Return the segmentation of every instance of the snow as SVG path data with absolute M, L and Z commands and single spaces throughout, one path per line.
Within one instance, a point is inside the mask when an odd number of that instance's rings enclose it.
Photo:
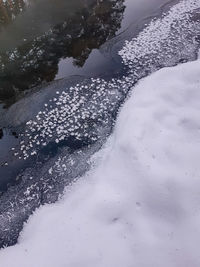
M 178 31 L 179 34 L 176 35 L 177 41 L 181 42 L 181 41 L 185 37 L 180 34 L 182 29 L 178 27 L 174 24 L 182 23 L 182 28 L 186 29 L 192 33 L 194 29 L 195 24 L 193 19 L 193 26 L 190 20 L 193 12 L 199 12 L 200 4 L 199 0 L 182 0 L 177 4 L 171 7 L 168 13 L 163 13 L 161 19 L 156 19 L 152 20 L 148 26 L 144 30 L 140 32 L 138 36 L 130 41 L 126 41 L 126 44 L 119 53 L 122 57 L 124 63 L 129 65 L 135 56 L 139 59 L 149 54 L 156 55 L 158 51 L 162 51 L 163 47 L 161 46 L 166 45 L 165 49 L 171 49 L 166 46 L 171 45 L 169 38 L 171 34 L 174 35 L 174 30 Z
M 167 67 L 176 65 L 179 62 L 184 62 L 194 60 L 198 49 L 199 43 L 197 39 L 199 28 L 199 16 L 200 0 L 183 0 L 172 6 L 168 12 L 163 12 L 161 18 L 153 19 L 134 39 L 125 41 L 125 44 L 119 52 L 119 54 L 122 58 L 124 64 L 130 69 L 129 71 L 133 76 L 132 80 L 137 78 L 135 77 L 143 77 L 147 75 L 147 72 L 151 73 L 159 69 L 164 66 Z
M 120 111 L 114 131 L 103 149 L 94 156 L 92 170 L 66 190 L 65 195 L 57 203 L 40 207 L 30 218 L 21 234 L 18 245 L 0 250 L 0 266 L 5 267 L 93 267 L 179 267 L 189 266 L 200 267 L 200 259 L 198 245 L 200 238 L 200 179 L 200 167 L 199 163 L 200 153 L 200 60 L 170 68 L 165 68 L 140 81 L 133 90 L 131 95 Z

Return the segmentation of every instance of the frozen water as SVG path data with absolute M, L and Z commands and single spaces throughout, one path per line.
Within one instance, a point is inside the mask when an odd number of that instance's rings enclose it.
M 199 106 L 200 96 L 200 61 L 190 62 L 171 68 L 165 68 L 139 82 L 128 100 L 121 110 L 113 133 L 104 148 L 92 159 L 96 165 L 91 171 L 72 186 L 67 188 L 64 196 L 59 202 L 39 208 L 29 220 L 21 234 L 17 245 L 1 250 L 0 259 L 2 267 L 53 267 L 57 266 L 118 267 L 143 267 L 152 266 L 175 267 L 189 266 L 196 267 L 200 266 L 199 250 L 197 245 L 200 239 L 199 222 L 200 224 L 199 207 L 200 169 L 199 165 L 200 151 L 200 110 Z

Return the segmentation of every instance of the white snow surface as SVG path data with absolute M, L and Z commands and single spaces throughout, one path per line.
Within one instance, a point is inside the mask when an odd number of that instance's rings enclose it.
M 200 261 L 199 249 L 200 235 L 200 119 L 200 60 L 194 62 L 183 64 L 176 67 L 163 69 L 144 79 L 134 88 L 131 95 L 120 111 L 114 131 L 104 148 L 93 159 L 95 165 L 92 170 L 66 190 L 64 197 L 57 203 L 40 207 L 30 218 L 19 238 L 18 245 L 0 250 L 0 267 L 7 267 L 170 267 L 200 267 Z
M 183 41 L 186 34 L 195 34 L 199 31 L 196 28 L 195 21 L 190 21 L 193 12 L 197 12 L 199 15 L 200 1 L 198 0 L 182 0 L 177 4 L 171 7 L 167 13 L 163 13 L 161 18 L 152 20 L 150 24 L 134 38 L 130 41 L 126 41 L 124 46 L 119 53 L 122 58 L 125 65 L 132 67 L 133 63 L 140 61 L 144 57 L 151 65 L 152 59 L 148 59 L 147 55 L 153 55 L 153 59 L 158 61 L 163 60 L 162 57 L 166 55 L 169 61 L 169 62 L 173 62 L 173 57 L 169 55 L 172 51 L 171 44 L 177 43 L 177 50 L 175 54 L 174 52 L 174 57 L 183 54 L 192 53 L 193 47 L 195 41 L 189 38 L 189 44 L 184 43 L 185 47 L 181 49 L 186 51 L 180 51 L 180 45 Z M 132 69 L 133 73 L 136 70 Z

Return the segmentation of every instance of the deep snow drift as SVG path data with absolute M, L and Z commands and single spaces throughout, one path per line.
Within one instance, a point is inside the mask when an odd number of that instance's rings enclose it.
M 0 251 L 0 266 L 5 267 L 69 267 L 97 267 L 142 267 L 146 266 L 179 267 L 187 266 L 200 267 L 200 261 L 198 245 L 200 238 L 200 201 L 199 194 L 200 182 L 199 178 L 200 172 L 199 160 L 200 156 L 200 60 L 195 62 L 183 64 L 173 68 L 165 68 L 144 79 L 134 88 L 134 92 L 121 110 L 113 134 L 103 149 L 93 159 L 96 165 L 90 172 L 71 187 L 67 189 L 63 199 L 56 203 L 39 208 L 29 220 L 22 233 L 18 244 Z

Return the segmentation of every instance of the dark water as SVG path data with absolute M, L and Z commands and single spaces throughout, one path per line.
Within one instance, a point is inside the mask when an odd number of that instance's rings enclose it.
M 23 0 L 14 0 L 15 6 L 18 7 L 10 12 L 9 7 L 7 7 L 9 19 L 3 21 L 0 36 L 0 100 L 9 102 L 11 97 L 16 98 L 19 92 L 32 88 L 45 82 L 49 82 L 57 78 L 63 77 L 62 73 L 73 66 L 77 69 L 83 67 L 88 58 L 93 50 L 98 48 L 108 40 L 115 36 L 120 27 L 125 7 L 124 0 L 112 1 L 106 0 L 102 1 L 92 0 L 76 0 L 72 1 L 60 0 L 43 0 L 29 1 L 29 6 L 26 6 Z M 107 66 L 108 70 L 112 72 L 112 66 Z M 68 62 L 62 63 L 68 58 Z M 16 17 L 12 19 L 14 13 Z M 66 77 L 68 73 L 66 72 L 64 76 Z
M 99 51 L 100 46 L 115 36 L 120 29 L 125 7 L 124 0 L 111 1 L 107 0 L 102 1 L 92 0 L 76 0 L 72 1 L 60 0 L 56 1 L 52 0 L 43 0 L 29 1 L 27 5 L 23 0 L 13 0 L 12 5 L 8 2 L 1 4 L 0 15 L 1 19 L 0 30 L 0 99 L 2 103 L 0 110 L 0 118 L 2 115 L 2 120 L 0 120 L 0 148 L 1 152 L 0 159 L 0 191 L 4 191 L 10 183 L 15 182 L 16 175 L 29 166 L 28 160 L 26 163 L 18 161 L 12 157 L 10 152 L 11 148 L 19 143 L 18 135 L 21 131 L 21 129 L 16 128 L 11 119 L 6 120 L 4 119 L 7 113 L 6 107 L 8 107 L 24 96 L 28 92 L 37 86 L 43 87 L 51 81 L 69 76 L 71 74 L 83 74 L 83 68 L 86 76 L 105 75 L 109 77 L 121 69 L 120 62 L 116 65 L 112 59 L 107 59 L 102 56 Z M 88 63 L 88 59 L 92 53 L 92 62 Z M 39 103 L 35 103 L 36 110 L 39 111 Z M 26 107 L 23 112 L 29 112 Z M 47 149 L 51 156 L 51 149 Z M 6 165 L 9 161 L 9 167 Z M 83 67 L 87 63 L 87 67 Z
M 20 120 L 25 114 L 31 114 L 29 119 L 40 110 L 40 102 L 43 103 L 42 98 L 35 100 L 34 107 L 29 108 L 31 105 L 23 107 L 20 103 L 8 112 L 7 108 L 33 91 L 41 90 L 54 80 L 66 78 L 66 87 L 70 82 L 70 75 L 79 75 L 87 77 L 103 77 L 108 79 L 111 77 L 121 77 L 124 73 L 124 67 L 117 53 L 124 40 L 133 36 L 136 22 L 141 25 L 155 15 L 159 15 L 164 4 L 171 4 L 172 1 L 160 0 L 153 0 L 146 2 L 126 0 L 105 0 L 101 1 L 95 0 L 76 0 L 72 1 L 62 0 L 37 0 L 26 3 L 22 0 L 14 0 L 12 5 L 8 2 L 1 4 L 0 15 L 1 19 L 0 28 L 0 100 L 2 104 L 0 104 L 0 152 L 0 191 L 4 191 L 10 183 L 15 182 L 15 177 L 29 165 L 28 161 L 21 163 L 11 156 L 10 149 L 21 141 L 18 136 L 23 130 L 23 123 L 29 120 L 22 119 L 22 123 L 16 123 L 16 120 Z M 116 38 L 118 45 L 114 51 L 112 41 Z M 52 96 L 52 92 L 48 92 L 48 97 Z M 64 86 L 58 85 L 59 89 Z M 51 148 L 48 153 L 51 155 Z
M 72 0 L 33 0 L 26 3 L 21 0 L 12 0 L 0 4 L 0 148 L 0 247 L 15 243 L 25 221 L 32 212 L 42 204 L 55 202 L 66 186 L 79 177 L 90 168 L 90 158 L 102 145 L 111 132 L 120 106 L 126 97 L 129 90 L 140 78 L 159 68 L 176 64 L 182 60 L 188 60 L 193 59 L 186 56 L 177 55 L 172 63 L 168 61 L 168 54 L 164 55 L 161 63 L 151 59 L 151 55 L 134 64 L 133 69 L 137 70 L 136 74 L 132 75 L 129 68 L 123 64 L 118 52 L 124 46 L 124 41 L 135 37 L 153 17 L 158 17 L 172 5 L 179 1 L 155 0 Z M 172 41 L 170 53 L 177 48 L 176 41 Z M 190 36 L 186 36 L 183 42 L 184 46 Z
M 72 1 L 66 0 L 31 0 L 25 4 L 24 0 L 13 0 L 10 5 L 10 1 L 6 1 L 5 4 L 1 4 L 0 13 L 0 100 L 8 105 L 14 102 L 23 91 L 56 79 L 63 78 L 73 74 L 92 76 L 112 76 L 120 71 L 122 67 L 120 60 L 114 59 L 108 53 L 106 56 L 102 54 L 100 47 L 108 41 L 125 30 L 132 23 L 140 21 L 146 17 L 152 16 L 163 4 L 176 1 L 158 0 L 143 1 L 121 0 L 105 0 L 101 1 L 95 0 L 76 0 Z

